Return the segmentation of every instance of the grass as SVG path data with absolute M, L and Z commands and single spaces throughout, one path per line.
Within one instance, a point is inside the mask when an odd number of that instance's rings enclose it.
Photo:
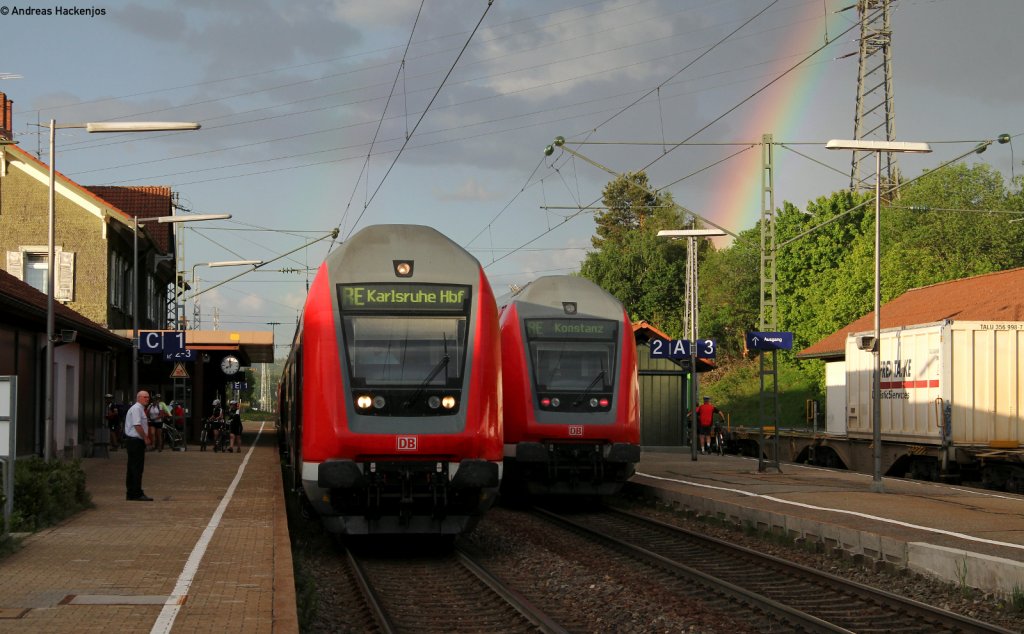
M 731 426 L 756 427 L 760 425 L 760 363 L 758 359 L 730 361 L 717 371 L 701 376 L 701 394 L 711 396 L 714 402 L 727 416 Z M 796 362 L 784 360 L 780 354 L 778 365 L 778 384 L 780 411 L 779 427 L 788 428 L 810 428 L 810 424 L 806 419 L 807 399 L 818 399 L 820 411 L 824 411 L 824 400 L 819 393 L 816 380 L 800 370 Z M 770 386 L 770 377 L 766 377 L 766 387 Z

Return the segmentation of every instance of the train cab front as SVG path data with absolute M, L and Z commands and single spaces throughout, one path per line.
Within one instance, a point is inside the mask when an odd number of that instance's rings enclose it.
M 523 319 L 525 373 L 522 400 L 505 413 L 507 418 L 516 417 L 514 439 L 507 431 L 505 454 L 509 470 L 505 491 L 511 493 L 513 486 L 530 495 L 573 495 L 592 496 L 613 495 L 634 473 L 640 454 L 637 434 L 638 423 L 628 416 L 630 379 L 634 372 L 630 363 L 622 358 L 622 324 L 613 320 L 584 317 L 572 313 L 557 317 Z

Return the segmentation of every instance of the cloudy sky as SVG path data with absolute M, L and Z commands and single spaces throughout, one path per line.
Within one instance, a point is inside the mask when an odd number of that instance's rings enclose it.
M 46 140 L 33 123 L 114 120 L 185 120 L 203 123 L 200 132 L 103 136 L 68 129 L 57 136 L 57 168 L 82 184 L 161 184 L 173 186 L 184 213 L 233 213 L 233 221 L 196 224 L 186 232 L 186 271 L 199 262 L 282 258 L 201 296 L 203 327 L 212 327 L 212 310 L 218 308 L 221 329 L 262 330 L 276 320 L 279 341 L 289 335 L 312 272 L 328 251 L 330 240 L 301 248 L 338 227 L 341 240 L 371 223 L 416 223 L 434 226 L 479 257 L 498 292 L 544 274 L 576 271 L 594 230 L 592 213 L 570 209 L 595 203 L 610 174 L 560 151 L 545 159 L 543 149 L 559 134 L 584 157 L 617 172 L 647 168 L 654 186 L 670 189 L 678 202 L 735 233 L 753 227 L 760 212 L 762 134 L 771 133 L 775 142 L 776 205 L 788 200 L 798 205 L 849 185 L 850 155 L 823 149 L 828 138 L 852 138 L 857 76 L 857 14 L 849 0 L 493 0 L 365 0 L 162 0 L 65 4 L 0 0 L 0 72 L 23 76 L 0 84 L 15 104 L 15 132 L 21 147 L 48 162 Z M 892 12 L 896 138 L 933 143 L 933 155 L 899 157 L 904 176 L 914 176 L 1002 133 L 1020 134 L 1024 7 L 1020 0 L 898 0 Z M 1010 143 L 971 158 L 1019 175 L 1024 146 L 1018 137 L 1015 168 Z M 203 288 L 235 272 L 198 266 Z M 56 14 L 56 6 L 78 10 L 79 15 Z

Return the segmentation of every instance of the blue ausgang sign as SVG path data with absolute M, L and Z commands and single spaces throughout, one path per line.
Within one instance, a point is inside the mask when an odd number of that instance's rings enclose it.
M 748 349 L 765 351 L 772 350 L 788 350 L 792 349 L 793 341 L 793 332 L 746 332 L 746 344 Z

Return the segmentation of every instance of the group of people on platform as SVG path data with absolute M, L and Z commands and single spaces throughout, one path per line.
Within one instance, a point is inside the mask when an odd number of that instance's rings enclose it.
M 162 451 L 164 447 L 164 438 L 163 429 L 165 425 L 172 425 L 180 432 L 184 433 L 185 423 L 185 411 L 181 402 L 173 401 L 169 404 L 164 401 L 160 393 L 151 396 L 145 407 L 145 412 L 148 424 L 149 450 Z M 114 450 L 126 445 L 125 421 L 129 408 L 123 404 L 115 402 L 111 393 L 105 396 L 107 401 L 105 418 L 109 431 L 109 449 Z
M 215 399 L 213 403 L 212 412 L 209 419 L 215 445 L 220 433 L 229 433 L 230 437 L 226 451 L 231 454 L 234 450 L 241 454 L 241 441 L 242 427 L 239 403 L 231 400 L 227 413 L 224 412 L 219 399 Z

